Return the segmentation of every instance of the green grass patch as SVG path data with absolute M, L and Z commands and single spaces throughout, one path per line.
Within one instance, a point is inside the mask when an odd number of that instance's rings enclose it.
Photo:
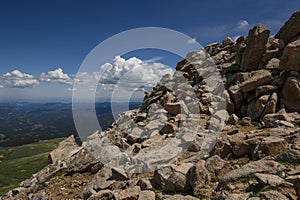
M 244 183 L 248 183 L 250 181 L 250 177 L 243 177 L 245 178 L 240 178 L 240 182 L 246 184 Z
M 35 173 L 39 171 L 47 165 L 47 159 L 49 152 L 50 152 L 57 147 L 59 142 L 64 139 L 52 139 L 54 140 L 43 141 L 31 144 L 21 146 L 5 148 L 0 148 L 0 195 L 18 186 L 22 181 L 31 177 Z

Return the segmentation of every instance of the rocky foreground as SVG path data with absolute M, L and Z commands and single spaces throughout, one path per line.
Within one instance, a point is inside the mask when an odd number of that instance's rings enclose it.
M 140 109 L 126 112 L 120 115 L 119 119 L 103 132 L 96 132 L 81 146 L 76 145 L 73 136 L 61 142 L 60 146 L 49 155 L 49 165 L 29 179 L 22 182 L 19 187 L 7 193 L 1 199 L 109 199 L 130 200 L 181 199 L 185 200 L 200 199 L 225 199 L 229 200 L 244 199 L 254 200 L 258 199 L 279 200 L 300 198 L 300 82 L 300 11 L 296 11 L 274 37 L 270 38 L 270 30 L 265 25 L 256 25 L 249 32 L 248 37 L 240 36 L 235 43 L 231 38 L 224 39 L 222 43 L 213 43 L 201 50 L 189 53 L 185 59 L 177 64 L 176 71 L 173 76 L 164 76 L 151 92 L 147 92 L 143 103 Z

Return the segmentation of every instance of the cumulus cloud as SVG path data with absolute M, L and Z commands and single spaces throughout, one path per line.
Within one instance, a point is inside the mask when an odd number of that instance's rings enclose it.
M 31 87 L 36 85 L 39 84 L 39 81 L 33 76 L 29 74 L 23 73 L 21 71 L 17 70 L 13 70 L 12 72 L 9 72 L 3 75 L 2 77 L 5 81 L 7 83 L 8 87 L 21 88 Z
M 48 71 L 46 75 L 46 73 L 42 73 L 40 77 L 41 82 L 42 81 L 49 82 L 55 82 L 64 84 L 71 85 L 73 84 L 73 80 L 70 78 L 68 74 L 65 74 L 61 68 L 59 68 L 52 71 Z
M 161 63 L 153 62 L 155 63 L 143 61 L 135 57 L 130 58 L 127 60 L 119 56 L 116 56 L 112 63 L 107 63 L 101 66 L 100 65 L 99 82 L 103 87 L 112 88 L 111 86 L 114 85 L 119 84 L 120 86 L 132 88 L 144 88 L 151 87 L 159 81 L 163 75 L 168 74 L 173 74 L 173 69 Z
M 154 86 L 165 74 L 173 74 L 174 70 L 171 68 L 157 61 L 163 59 L 160 57 L 155 57 L 148 60 L 144 60 L 134 57 L 127 59 L 127 60 L 117 55 L 111 63 L 106 63 L 98 68 L 100 69 L 95 72 L 79 72 L 76 74 L 65 74 L 62 68 L 58 68 L 52 71 L 44 72 L 38 77 L 34 77 L 33 75 L 22 73 L 21 71 L 17 70 L 3 74 L 1 78 L 7 83 L 8 87 L 16 87 L 21 88 L 30 87 L 39 84 L 39 82 L 56 83 L 60 83 L 71 86 L 73 85 L 74 81 L 80 85 L 87 85 L 89 90 L 95 90 L 97 85 L 104 91 L 111 91 L 118 87 L 127 88 L 136 91 L 142 91 Z M 74 91 L 78 88 L 67 87 L 66 91 Z M 0 83 L 0 88 L 2 87 Z

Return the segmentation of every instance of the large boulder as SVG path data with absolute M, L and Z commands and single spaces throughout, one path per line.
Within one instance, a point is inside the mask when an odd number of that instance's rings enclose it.
M 290 43 L 285 47 L 280 63 L 279 69 L 287 71 L 300 71 L 300 39 Z
M 284 138 L 273 136 L 268 136 L 270 137 L 263 138 L 261 142 L 256 146 L 252 153 L 254 159 L 258 159 L 262 158 L 266 156 L 276 156 L 276 155 L 281 153 L 287 149 L 287 143 L 284 139 Z
M 292 14 L 292 15 L 290 18 L 279 31 L 276 35 L 275 38 L 281 39 L 282 40 L 286 43 L 290 41 L 293 38 L 300 33 L 300 10 Z
M 238 179 L 248 177 L 256 173 L 264 173 L 275 174 L 281 172 L 286 169 L 284 166 L 272 160 L 265 160 L 261 159 L 261 160 L 250 162 L 243 166 L 237 169 L 233 170 L 229 172 L 225 175 L 222 178 L 220 185 L 221 186 L 225 184 L 229 183 Z
M 273 93 L 270 97 L 268 102 L 267 103 L 263 112 L 261 116 L 262 119 L 266 114 L 271 114 L 275 113 L 276 109 L 276 106 L 278 98 L 277 93 Z
M 211 191 L 208 186 L 209 182 L 210 184 L 211 177 L 209 171 L 206 169 L 204 160 L 201 160 L 194 165 L 188 172 L 186 177 L 187 179 L 188 185 L 192 190 L 194 195 L 198 196 L 199 195 L 205 196 L 207 197 L 211 195 L 209 194 Z
M 77 153 L 80 149 L 80 148 L 75 141 L 73 134 L 66 139 L 64 141 L 60 142 L 58 148 L 54 150 L 49 154 L 48 159 L 48 163 L 51 164 L 55 164 L 60 161 L 62 161 L 69 160 L 73 154 Z
M 240 84 L 240 89 L 241 87 L 242 92 L 246 93 L 247 92 L 254 91 L 257 87 L 268 83 L 272 81 L 272 76 L 270 72 L 266 70 L 259 70 L 251 72 L 250 78 Z
M 286 82 L 282 90 L 282 94 L 281 103 L 283 103 L 284 104 L 287 111 L 290 112 L 300 112 L 300 81 L 298 78 L 292 77 L 288 77 L 290 78 L 287 78 Z
M 247 116 L 249 116 L 250 117 L 252 121 L 260 117 L 264 110 L 267 103 L 269 99 L 270 95 L 263 95 L 255 101 L 253 101 L 248 105 L 247 110 Z
M 270 33 L 270 30 L 264 25 L 259 24 L 255 26 L 249 31 L 247 42 L 247 45 L 243 54 L 241 61 L 241 70 L 244 71 L 250 71 L 257 70 L 262 57 L 265 52 L 266 48 L 266 44 L 267 44 Z

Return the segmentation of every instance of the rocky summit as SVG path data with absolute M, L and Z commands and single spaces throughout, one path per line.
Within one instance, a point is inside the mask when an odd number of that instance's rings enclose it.
M 213 43 L 198 51 L 189 53 L 184 60 L 179 62 L 173 75 L 165 75 L 152 91 L 146 92 L 143 103 L 139 109 L 125 112 L 106 130 L 93 134 L 79 147 L 72 136 L 60 143 L 59 147 L 49 154 L 49 165 L 16 188 L 4 195 L 1 199 L 84 199 L 149 200 L 163 199 L 176 200 L 211 199 L 242 200 L 247 199 L 251 200 L 264 199 L 272 200 L 299 199 L 300 195 L 300 78 L 300 11 L 296 11 L 274 37 L 270 37 L 270 28 L 260 24 L 254 26 L 249 32 L 248 36 L 241 36 L 235 41 L 228 37 L 221 42 Z

